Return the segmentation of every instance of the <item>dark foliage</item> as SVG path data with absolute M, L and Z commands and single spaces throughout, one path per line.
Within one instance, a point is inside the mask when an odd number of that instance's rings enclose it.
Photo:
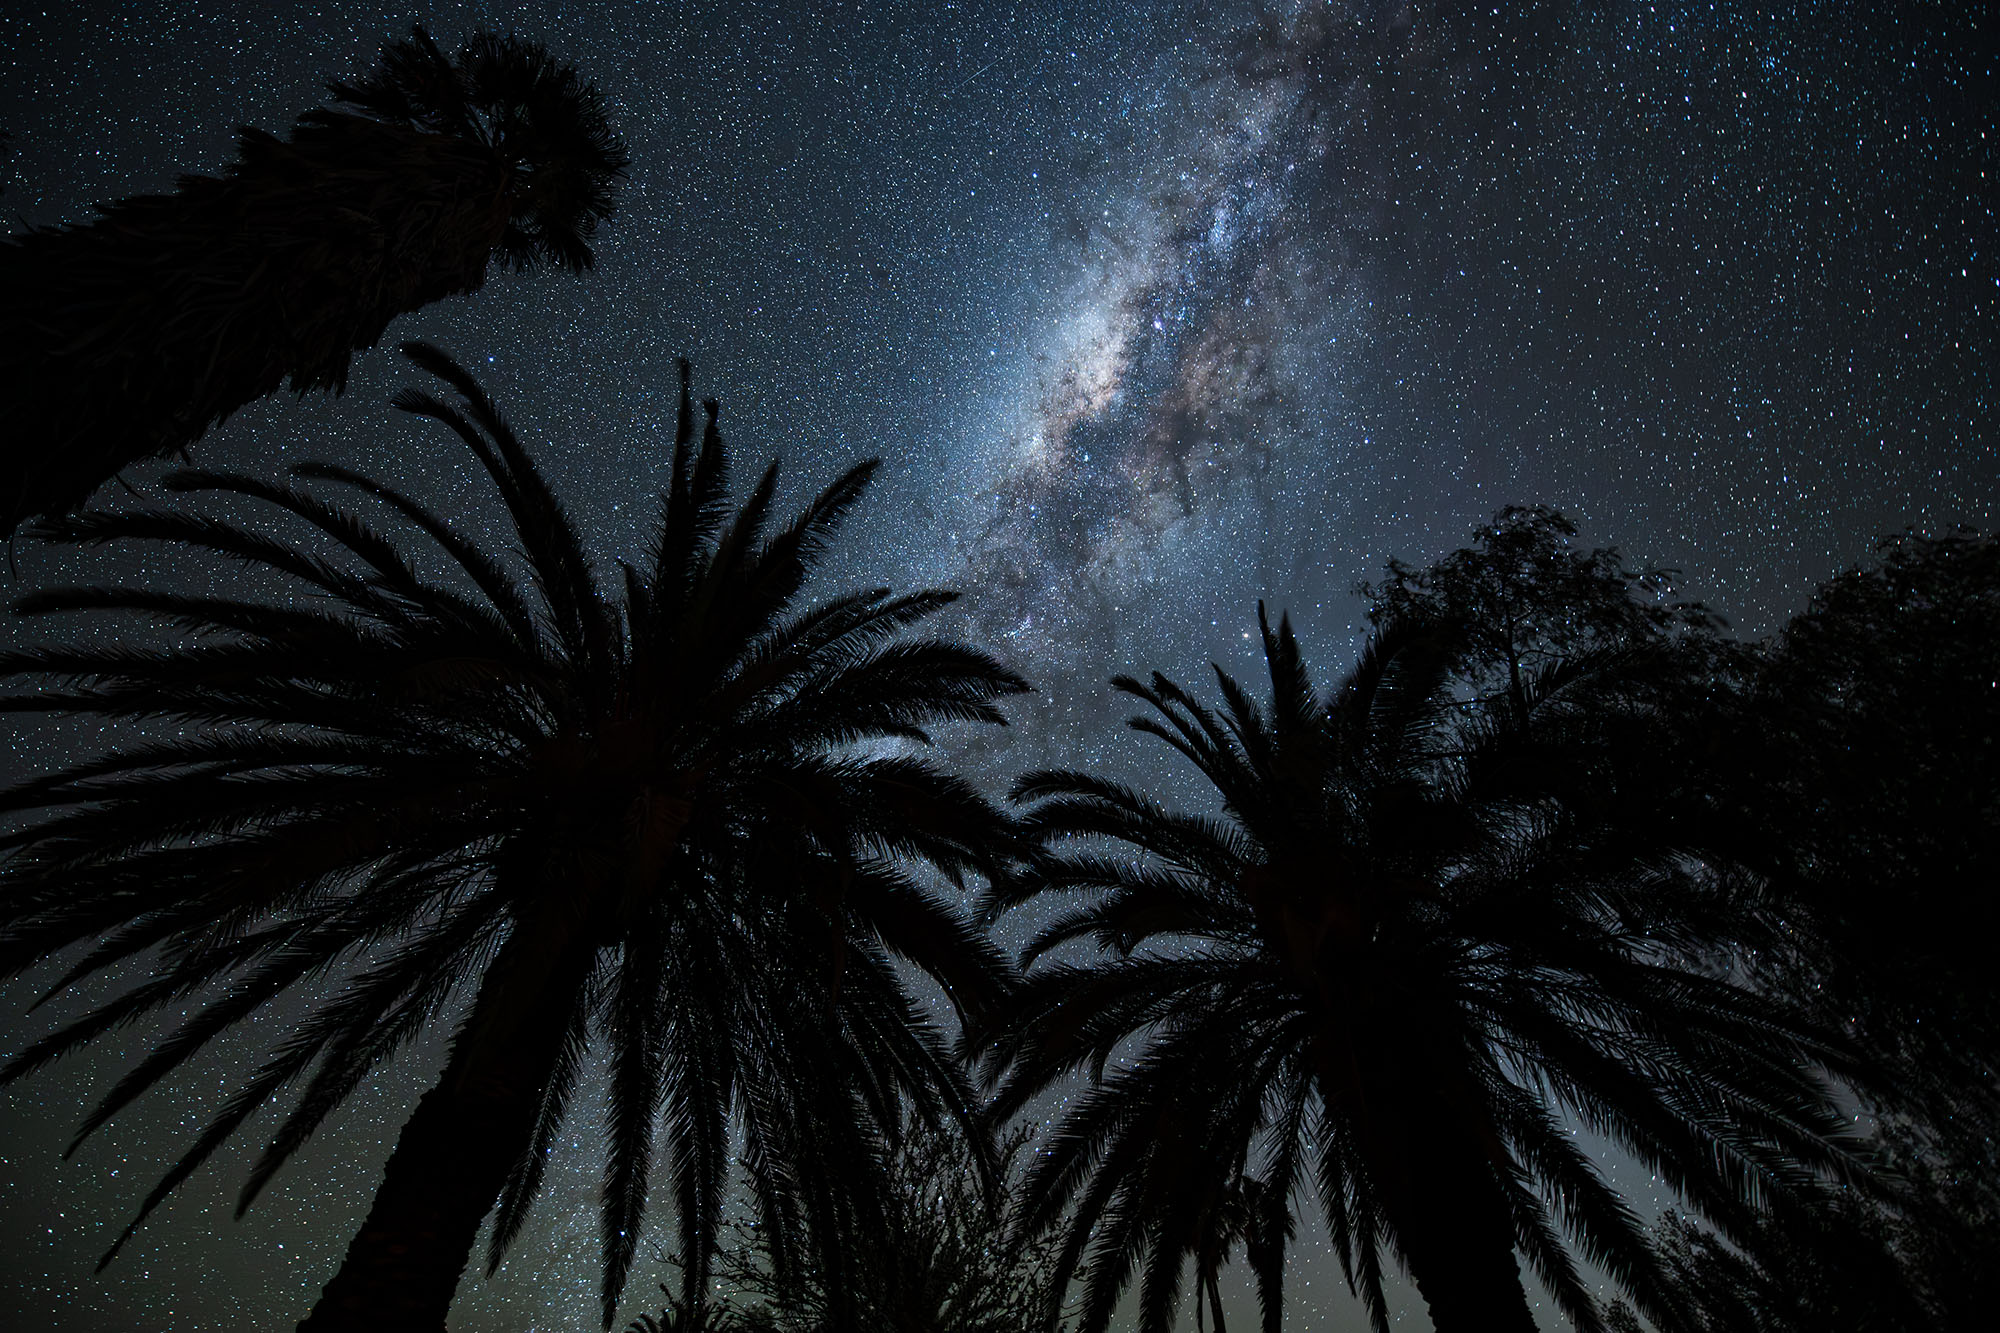
M 2000 1183 L 1989 1163 L 1969 1169 L 1951 1163 L 1909 1129 L 1890 1126 L 1878 1140 L 1886 1161 L 1905 1186 L 1894 1203 L 1846 1192 L 1829 1193 L 1804 1213 L 1768 1221 L 1732 1246 L 1684 1216 L 1669 1213 L 1657 1227 L 1665 1263 L 1699 1333 L 1970 1333 L 1990 1327 L 2000 1292 L 2000 1273 L 1992 1259 L 2000 1250 Z
M 1878 1058 L 1899 1064 L 1908 1090 L 1930 1092 L 1937 1116 L 1962 1115 L 1973 1138 L 1984 1143 L 2000 1109 L 2000 990 L 1989 946 L 2000 926 L 2000 624 L 2000 539 L 1963 533 L 1939 538 L 1906 535 L 1885 539 L 1878 559 L 1830 580 L 1785 631 L 1770 654 L 1722 777 L 1776 836 L 1764 848 L 1763 867 L 1815 938 L 1796 970 L 1782 980 L 1864 1035 Z
M 1708 794 L 1718 846 L 1758 877 L 1784 933 L 1748 962 L 1757 984 L 1847 1031 L 1877 1074 L 1860 1092 L 1879 1120 L 1878 1143 L 1901 1185 L 1892 1198 L 1829 1195 L 1814 1208 L 1727 1244 L 1683 1219 L 1662 1232 L 1673 1271 L 1710 1333 L 1855 1328 L 1972 1328 L 1990 1322 L 2000 1230 L 1994 1131 L 2000 1120 L 2000 1000 L 1987 945 L 1999 924 L 1992 889 L 2000 874 L 2000 542 L 1964 532 L 1938 538 L 1904 534 L 1884 539 L 1876 559 L 1832 578 L 1774 642 L 1738 656 L 1739 676 L 1707 694 L 1702 744 L 1677 756 Z
M 926 866 L 953 878 L 991 870 L 1009 835 L 1006 819 L 960 779 L 881 741 L 923 742 L 932 723 L 1001 723 L 997 700 L 1027 687 L 982 652 L 902 632 L 951 602 L 952 593 L 859 591 L 799 610 L 802 585 L 875 469 L 866 463 L 836 480 L 787 526 L 771 523 L 776 465 L 734 506 L 713 407 L 698 432 L 685 369 L 671 482 L 649 556 L 609 585 L 595 577 L 574 525 L 507 424 L 471 377 L 436 349 L 411 344 L 409 355 L 456 391 L 455 402 L 410 389 L 396 403 L 457 433 L 495 483 L 526 571 L 393 487 L 334 466 L 306 465 L 293 483 L 199 470 L 174 474 L 169 490 L 273 516 L 270 528 L 186 506 L 82 514 L 49 525 L 49 536 L 85 546 L 138 540 L 243 567 L 249 591 L 202 595 L 117 585 L 48 589 L 23 599 L 22 614 L 124 612 L 177 630 L 161 648 L 85 639 L 0 658 L 0 711 L 149 725 L 150 738 L 0 793 L 17 824 L 0 839 L 0 972 L 65 960 L 51 994 L 74 990 L 125 959 L 151 960 L 144 978 L 11 1059 L 0 1078 L 15 1079 L 112 1030 L 171 1013 L 178 1019 L 86 1120 L 83 1136 L 281 995 L 299 1015 L 146 1200 L 140 1221 L 259 1110 L 303 1083 L 244 1189 L 243 1206 L 359 1084 L 419 1034 L 457 1013 L 446 1067 L 404 1126 L 371 1213 L 307 1325 L 313 1329 L 440 1328 L 478 1227 L 495 1208 L 491 1266 L 519 1231 L 591 1048 L 608 1052 L 603 1318 L 608 1327 L 640 1234 L 655 1165 L 669 1182 L 688 1296 L 706 1291 L 732 1155 L 743 1164 L 779 1269 L 843 1267 L 843 1246 L 883 1209 L 884 1155 L 910 1105 L 928 1125 L 969 1124 L 972 1089 L 896 972 L 897 958 L 926 971 L 971 1013 L 993 1005 L 1010 983 L 1004 958 L 913 874 Z
M 222 178 L 184 176 L 176 193 L 105 204 L 89 225 L 30 230 L 0 245 L 0 385 L 10 405 L 9 433 L 0 449 L 0 523 L 10 533 L 28 517 L 70 512 L 131 461 L 184 453 L 210 426 L 289 380 L 294 391 L 343 388 L 353 352 L 374 345 L 395 316 L 482 286 L 489 265 L 591 267 L 594 228 L 612 212 L 612 189 L 626 162 L 596 90 L 533 44 L 483 33 L 450 59 L 421 31 L 386 48 L 377 68 L 359 82 L 331 84 L 336 105 L 300 115 L 288 139 L 244 128 L 237 160 Z
M 1190 1249 L 1219 1201 L 1254 1177 L 1279 1200 L 1315 1193 L 1347 1272 L 1383 1328 L 1383 1260 L 1402 1261 L 1442 1330 L 1534 1327 L 1513 1254 L 1517 1245 L 1564 1313 L 1584 1331 L 1603 1322 L 1563 1233 L 1663 1323 L 1676 1319 L 1676 1300 L 1640 1222 L 1576 1142 L 1572 1125 L 1611 1137 L 1732 1237 L 1753 1230 L 1763 1210 L 1816 1179 L 1863 1179 L 1822 1071 L 1848 1066 L 1837 1042 L 1783 1007 L 1711 971 L 1703 961 L 1756 927 L 1703 885 L 1704 866 L 1657 837 L 1642 805 L 1615 820 L 1622 757 L 1657 729 L 1644 653 L 1551 663 L 1526 675 L 1521 695 L 1465 704 L 1451 686 L 1460 643 L 1405 618 L 1383 632 L 1347 679 L 1324 697 L 1314 691 L 1288 625 L 1263 626 L 1271 695 L 1263 706 L 1218 669 L 1224 708 L 1212 711 L 1165 677 L 1117 683 L 1154 710 L 1132 724 L 1187 756 L 1221 796 L 1222 819 L 1170 812 L 1143 793 L 1082 772 L 1035 774 L 1016 789 L 1047 849 L 1038 867 L 995 901 L 998 908 L 1053 890 L 1083 899 L 1039 933 L 1023 961 L 1090 940 L 1109 956 L 1091 963 L 1039 963 L 987 1052 L 1006 1077 L 998 1105 L 1009 1111 L 1069 1075 L 1091 1071 L 1027 1176 L 1022 1227 L 1064 1237 L 1053 1283 L 1084 1277 L 1083 1330 L 1098 1333 L 1136 1275 L 1141 1330 L 1169 1327 Z
M 1612 650 L 1657 646 L 1671 639 L 1711 635 L 1723 622 L 1701 604 L 1675 596 L 1676 570 L 1630 566 L 1616 547 L 1579 549 L 1574 525 L 1560 513 L 1543 506 L 1508 506 L 1475 534 L 1474 542 L 1421 569 L 1391 557 L 1383 581 L 1356 589 L 1369 602 L 1368 617 L 1376 627 L 1407 618 L 1459 628 L 1454 662 L 1475 694 L 1503 692 L 1518 700 L 1531 673 L 1554 662 Z
M 876 1231 L 853 1237 L 846 1266 L 838 1270 L 812 1269 L 786 1275 L 778 1268 L 768 1232 L 756 1226 L 738 1228 L 739 1243 L 724 1250 L 716 1275 L 727 1294 L 719 1303 L 688 1311 L 669 1289 L 669 1305 L 658 1318 L 642 1317 L 627 1333 L 699 1328 L 741 1333 L 822 1333 L 837 1327 L 842 1303 L 855 1305 L 865 1326 L 886 1333 L 1016 1333 L 1047 1325 L 1052 1315 L 1041 1275 L 1053 1255 L 1047 1241 L 1016 1247 L 1007 1235 L 1015 1173 L 1028 1139 L 1018 1132 L 995 1153 L 962 1136 L 941 1134 L 912 1122 L 890 1156 L 890 1185 Z

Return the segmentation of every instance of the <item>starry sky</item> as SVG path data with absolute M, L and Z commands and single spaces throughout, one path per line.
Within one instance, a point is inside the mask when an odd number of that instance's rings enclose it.
M 237 124 L 278 130 L 419 20 L 448 47 L 482 26 L 542 40 L 602 88 L 634 162 L 591 276 L 494 274 L 484 290 L 399 320 L 390 336 L 435 340 L 477 369 L 609 557 L 636 549 L 669 463 L 676 356 L 689 356 L 742 459 L 782 455 L 797 495 L 874 454 L 887 468 L 828 570 L 829 583 L 947 584 L 968 593 L 950 628 L 989 644 L 1041 687 L 1005 737 L 965 737 L 960 761 L 993 779 L 1059 759 L 1159 775 L 1119 732 L 1110 674 L 1157 667 L 1191 680 L 1208 659 L 1248 672 L 1256 598 L 1289 608 L 1329 681 L 1357 643 L 1357 580 L 1452 549 L 1503 503 L 1554 504 L 1596 542 L 1669 566 L 1747 635 L 1767 632 L 1884 531 L 1995 525 L 2000 462 L 1992 436 L 1996 261 L 1995 23 L 1969 4 L 1593 0 L 1501 8 L 1372 0 L 1272 3 L 371 5 L 96 2 L 0 16 L 0 127 L 13 132 L 1 199 L 12 225 L 84 220 L 93 201 L 155 191 L 228 161 Z M 308 1308 L 364 1207 L 402 1112 L 441 1052 L 421 1049 L 290 1167 L 242 1224 L 227 1220 L 242 1161 L 212 1165 L 98 1278 L 89 1267 L 241 1058 L 221 1050 L 63 1164 L 57 1157 L 91 1093 L 147 1043 L 142 1030 L 0 1096 L 0 1324 L 95 1329 L 281 1327 Z M 255 468 L 326 457 L 376 470 L 473 515 L 483 493 L 454 448 L 384 405 L 415 373 L 382 347 L 360 357 L 344 398 L 276 398 L 243 411 L 197 447 L 199 461 Z M 462 1288 L 455 1329 L 594 1327 L 596 1255 L 587 1115 L 528 1236 L 498 1278 Z M 1319 1243 L 1307 1238 L 1294 1271 L 1292 1317 L 1335 1330 L 1364 1326 Z M 7 734 L 10 774 L 46 766 L 76 741 L 19 727 Z M 7 990 L 0 1047 L 44 1029 Z M 60 562 L 23 543 L 18 587 L 52 576 Z M 640 1268 L 627 1296 L 636 1313 L 661 1275 Z

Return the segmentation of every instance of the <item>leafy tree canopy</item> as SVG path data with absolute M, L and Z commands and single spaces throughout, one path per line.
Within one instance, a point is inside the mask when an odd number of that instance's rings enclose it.
M 1455 659 L 1478 693 L 1505 691 L 1519 704 L 1533 670 L 1557 659 L 1721 629 L 1724 621 L 1701 604 L 1675 595 L 1677 570 L 1629 565 L 1616 546 L 1586 549 L 1576 545 L 1576 526 L 1556 509 L 1539 506 L 1507 506 L 1475 534 L 1474 542 L 1421 569 L 1391 557 L 1381 582 L 1361 584 L 1357 591 L 1369 601 L 1368 618 L 1376 626 L 1409 619 L 1456 625 L 1461 633 Z

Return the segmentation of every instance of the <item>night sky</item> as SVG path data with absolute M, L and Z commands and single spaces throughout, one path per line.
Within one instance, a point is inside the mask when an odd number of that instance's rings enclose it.
M 608 557 L 637 548 L 669 465 L 676 356 L 689 356 L 745 466 L 781 454 L 797 496 L 878 453 L 886 471 L 829 568 L 829 581 L 957 586 L 969 595 L 951 628 L 990 645 L 1041 687 L 1007 736 L 968 738 L 960 760 L 993 780 L 1058 759 L 1160 775 L 1165 766 L 1121 733 L 1109 675 L 1159 667 L 1192 682 L 1209 658 L 1247 672 L 1257 597 L 1291 609 L 1325 682 L 1345 665 L 1362 619 L 1352 588 L 1390 557 L 1435 558 L 1506 502 L 1556 505 L 1597 542 L 1673 567 L 1744 634 L 1764 634 L 1884 531 L 1995 525 L 2000 461 L 1991 437 L 1997 266 L 1994 23 L 1968 4 L 1597 3 L 1527 12 L 1384 4 L 1070 4 L 463 5 L 61 4 L 0 17 L 0 125 L 14 134 L 0 207 L 31 223 L 84 220 L 92 201 L 167 189 L 176 174 L 222 167 L 239 123 L 277 131 L 420 20 L 448 48 L 482 26 L 542 40 L 603 89 L 633 161 L 593 275 L 495 273 L 484 290 L 397 321 L 389 337 L 434 340 L 477 369 Z M 279 1014 L 59 1162 L 92 1091 L 148 1042 L 139 1030 L 5 1093 L 0 1106 L 0 1325 L 97 1330 L 286 1327 L 311 1305 L 365 1206 L 401 1115 L 442 1052 L 417 1051 L 281 1176 L 242 1224 L 228 1219 L 245 1154 L 212 1164 L 97 1278 L 89 1268 L 255 1042 L 272 1039 Z M 360 356 L 344 398 L 276 398 L 243 411 L 196 448 L 205 464 L 270 468 L 311 457 L 363 464 L 474 515 L 484 494 L 456 443 L 385 406 L 417 374 L 386 346 Z M 462 1287 L 456 1329 L 594 1328 L 597 1263 L 589 1102 L 579 1101 L 570 1153 L 501 1276 Z M 1364 1323 L 1310 1231 L 1293 1264 L 1291 1324 L 1361 1329 Z M 10 774 L 50 765 L 74 742 L 21 727 L 8 733 Z M 7 989 L 0 1048 L 45 1029 Z M 24 541 L 12 595 L 59 566 Z M 640 1265 L 626 1313 L 653 1305 L 663 1268 Z

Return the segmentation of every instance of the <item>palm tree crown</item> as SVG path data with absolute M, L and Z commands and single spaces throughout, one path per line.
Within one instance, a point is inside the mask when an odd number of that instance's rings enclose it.
M 70 950 L 59 992 L 126 958 L 157 957 L 151 976 L 16 1056 L 0 1076 L 14 1079 L 105 1032 L 173 1005 L 191 1013 L 112 1089 L 81 1128 L 86 1135 L 213 1040 L 283 994 L 310 997 L 296 1022 L 146 1200 L 140 1220 L 276 1094 L 304 1085 L 248 1180 L 243 1205 L 370 1072 L 466 998 L 444 1071 L 406 1124 L 371 1212 L 308 1326 L 440 1327 L 479 1223 L 497 1205 L 491 1264 L 519 1230 L 591 1044 L 608 1051 L 604 1317 L 608 1327 L 637 1241 L 660 1117 L 689 1293 L 704 1292 L 737 1126 L 754 1196 L 782 1262 L 827 1264 L 878 1202 L 883 1160 L 910 1102 L 929 1122 L 969 1123 L 973 1092 L 895 970 L 898 957 L 930 973 L 963 1009 L 983 1013 L 1009 984 L 1004 958 L 914 874 L 986 871 L 1004 850 L 1006 820 L 968 786 L 910 750 L 935 722 L 1003 722 L 996 701 L 1026 685 L 980 651 L 901 633 L 953 600 L 949 592 L 857 591 L 801 610 L 801 586 L 876 466 L 856 466 L 774 531 L 775 463 L 734 507 L 712 402 L 698 440 L 685 367 L 673 470 L 651 555 L 608 587 L 595 577 L 574 525 L 498 411 L 470 376 L 436 349 L 410 344 L 409 356 L 456 391 L 456 402 L 409 390 L 396 404 L 458 433 L 497 487 L 528 576 L 403 491 L 337 466 L 304 465 L 295 484 L 200 470 L 170 476 L 169 490 L 271 507 L 311 541 L 186 508 L 83 514 L 48 525 L 56 539 L 90 545 L 139 539 L 221 556 L 303 597 L 86 586 L 30 594 L 22 613 L 121 610 L 184 630 L 165 647 L 73 645 L 9 653 L 0 671 L 23 684 L 0 709 L 154 724 L 155 736 L 0 794 L 20 824 L 0 839 L 0 971 L 12 974 Z M 370 509 L 337 504 L 318 488 L 358 492 Z
M 357 82 L 331 84 L 337 106 L 303 113 L 287 139 L 244 128 L 238 160 L 222 178 L 184 176 L 176 193 L 111 203 L 87 226 L 33 229 L 0 244 L 0 381 L 15 409 L 0 454 L 0 521 L 10 533 L 29 516 L 69 513 L 119 470 L 140 458 L 180 454 L 231 412 L 289 382 L 295 391 L 343 389 L 353 352 L 373 345 L 396 316 L 480 287 L 493 260 L 518 269 L 545 263 L 581 272 L 593 264 L 591 242 L 627 161 L 595 89 L 534 44 L 489 34 L 476 35 L 454 61 L 421 30 L 385 50 L 379 67 Z
M 356 115 L 388 127 L 441 136 L 482 147 L 508 174 L 505 225 L 491 255 L 516 270 L 544 262 L 584 273 L 595 264 L 590 243 L 599 223 L 615 211 L 613 187 L 627 165 L 624 149 L 610 128 L 600 95 L 571 68 L 559 64 L 539 45 L 489 33 L 475 34 L 455 61 L 444 55 L 420 26 L 409 39 L 386 47 L 378 67 L 357 83 L 333 82 L 329 88 L 345 111 L 315 110 L 301 117 L 297 138 L 308 143 L 322 136 L 336 140 Z
M 1164 676 L 1116 683 L 1153 710 L 1131 724 L 1177 749 L 1218 792 L 1220 817 L 1172 812 L 1141 791 L 1085 772 L 1042 772 L 1018 783 L 1028 826 L 1046 845 L 1034 869 L 995 897 L 997 911 L 1046 891 L 1083 895 L 1035 936 L 1012 1018 L 985 1033 L 1006 1114 L 1075 1072 L 1094 1071 L 1090 1088 L 1069 1102 L 1027 1179 L 1023 1229 L 1065 1236 L 1053 1282 L 1083 1276 L 1083 1330 L 1099 1333 L 1136 1274 L 1141 1330 L 1170 1327 L 1188 1257 L 1200 1284 L 1231 1233 L 1280 1248 L 1290 1225 L 1280 1217 L 1250 1231 L 1218 1204 L 1261 1197 L 1267 1209 L 1315 1193 L 1344 1266 L 1383 1329 L 1385 1256 L 1403 1263 L 1441 1330 L 1535 1328 L 1514 1257 L 1516 1246 L 1579 1329 L 1603 1326 L 1563 1232 L 1666 1327 L 1675 1311 L 1639 1221 L 1576 1140 L 1574 1126 L 1615 1140 L 1726 1229 L 1747 1224 L 1760 1200 L 1853 1170 L 1839 1115 L 1817 1071 L 1841 1058 L 1834 1044 L 1692 959 L 1735 925 L 1729 900 L 1704 891 L 1699 865 L 1651 836 L 1643 818 L 1604 817 L 1638 795 L 1614 761 L 1644 733 L 1646 664 L 1632 655 L 1553 663 L 1529 675 L 1520 696 L 1469 702 L 1451 687 L 1455 635 L 1410 621 L 1385 628 L 1339 688 L 1316 694 L 1289 626 L 1262 624 L 1272 697 L 1263 705 L 1218 668 L 1223 708 L 1211 710 Z M 1093 940 L 1109 956 L 1093 962 L 1049 961 L 1049 951 Z M 1262 1280 L 1266 1329 L 1277 1327 L 1275 1282 Z

